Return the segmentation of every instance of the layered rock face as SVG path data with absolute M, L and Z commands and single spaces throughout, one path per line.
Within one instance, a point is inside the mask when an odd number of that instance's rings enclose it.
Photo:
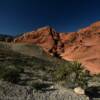
M 97 22 L 93 24 L 76 32 L 64 33 L 58 33 L 53 29 L 50 27 L 44 27 L 39 29 L 35 31 L 29 32 L 26 33 L 21 36 L 15 38 L 14 40 L 15 44 L 17 42 L 21 42 L 32 43 L 40 46 L 48 53 L 56 56 L 60 56 L 63 59 L 67 60 L 74 61 L 74 60 L 79 61 L 92 73 L 100 73 L 100 22 Z
M 98 23 L 95 23 L 88 27 L 80 30 L 76 32 L 71 33 L 67 35 L 64 34 L 62 37 L 62 40 L 64 44 L 64 51 L 61 55 L 63 59 L 68 60 L 72 60 L 70 61 L 76 60 L 80 61 L 85 67 L 93 73 L 100 73 L 100 22 L 96 22 Z
M 40 28 L 35 31 L 29 32 L 26 33 L 21 36 L 18 37 L 14 39 L 15 44 L 16 42 L 19 43 L 31 43 L 41 46 L 47 53 L 50 52 L 48 53 L 53 54 L 58 55 L 56 54 L 57 52 L 56 53 L 57 49 L 58 42 L 61 42 L 59 41 L 60 39 L 59 34 L 56 32 L 54 32 L 56 31 L 49 26 L 45 26 L 47 27 Z

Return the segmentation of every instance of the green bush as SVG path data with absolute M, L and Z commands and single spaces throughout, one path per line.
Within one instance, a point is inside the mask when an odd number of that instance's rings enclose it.
M 50 84 L 43 83 L 39 82 L 35 82 L 35 84 L 34 82 L 32 86 L 33 88 L 34 89 L 38 91 L 45 91 L 49 86 L 50 88 Z
M 55 82 L 56 81 L 65 81 L 66 83 L 67 84 L 71 84 L 69 85 L 73 87 L 77 86 L 81 86 L 82 88 L 86 88 L 88 84 L 88 82 L 91 77 L 89 71 L 85 70 L 81 64 L 82 63 L 75 62 L 71 62 L 67 64 L 63 64 L 63 66 L 61 66 L 58 68 L 57 69 L 54 73 Z
M 16 69 L 6 69 L 6 73 L 5 71 L 2 77 L 5 81 L 8 81 L 13 83 L 17 83 L 20 79 L 20 75 L 18 70 Z
M 93 75 L 93 81 L 95 81 L 99 83 L 100 83 L 100 73 L 98 74 Z
M 16 68 L 13 66 L 10 66 L 6 67 L 0 67 L 1 70 L 0 71 L 1 75 L 0 73 L 0 78 L 4 80 L 5 81 L 6 81 L 10 82 L 15 83 L 19 82 L 20 78 L 20 74 L 21 70 Z

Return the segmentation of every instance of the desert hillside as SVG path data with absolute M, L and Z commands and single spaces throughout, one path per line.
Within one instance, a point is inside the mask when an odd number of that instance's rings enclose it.
M 81 99 L 86 100 L 95 100 L 100 98 L 100 76 L 98 75 L 93 75 L 95 73 L 100 73 L 100 22 L 98 22 L 93 24 L 86 28 L 80 30 L 76 32 L 65 33 L 61 33 L 57 32 L 52 28 L 49 26 L 44 27 L 31 32 L 28 32 L 16 37 L 4 36 L 1 35 L 0 48 L 0 100 L 18 100 L 19 98 L 22 100 L 67 100 L 71 96 L 72 100 L 76 99 L 77 100 Z M 85 68 L 89 70 L 90 71 L 84 70 L 83 66 L 83 64 Z M 75 91 L 75 89 L 79 89 L 79 91 Z M 94 73 L 90 75 L 89 71 L 92 73 Z
M 61 58 L 67 60 L 74 61 L 78 61 L 82 63 L 85 67 L 86 68 L 93 73 L 100 73 L 100 21 L 97 22 L 85 28 L 78 30 L 77 32 L 61 33 L 56 32 L 54 29 L 48 26 L 46 27 L 40 28 L 34 31 L 25 33 L 24 34 L 20 36 L 15 38 L 14 41 L 16 43 L 30 43 L 35 44 L 42 47 L 47 53 Z
M 61 66 L 69 64 L 69 62 L 59 59 L 49 56 L 39 47 L 34 45 L 22 43 L 15 43 L 17 44 L 10 43 L 0 42 L 0 100 L 63 100 L 67 100 L 67 98 L 71 97 L 72 99 L 76 98 L 76 100 L 77 100 L 80 98 L 85 99 L 83 100 L 88 100 L 87 96 L 85 94 L 83 95 L 78 95 L 74 93 L 72 89 L 67 89 L 57 84 L 54 80 L 54 78 L 53 73 Z M 70 88 L 70 85 L 66 85 L 69 86 Z

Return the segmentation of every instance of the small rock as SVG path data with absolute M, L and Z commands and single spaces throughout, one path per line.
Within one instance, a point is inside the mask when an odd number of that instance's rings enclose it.
M 85 93 L 84 89 L 83 89 L 80 87 L 76 87 L 75 89 L 74 87 L 74 92 L 77 94 L 82 95 L 86 94 Z

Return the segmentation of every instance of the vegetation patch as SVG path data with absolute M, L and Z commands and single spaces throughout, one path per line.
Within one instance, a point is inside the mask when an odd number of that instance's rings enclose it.
M 0 67 L 0 78 L 4 80 L 5 81 L 11 82 L 14 83 L 18 83 L 20 79 L 20 74 L 22 70 L 23 69 L 17 69 L 17 68 L 13 66 L 9 66 L 5 67 L 7 66 L 4 66 Z
M 69 85 L 67 86 L 73 88 L 77 86 L 81 86 L 83 88 L 87 88 L 88 84 L 88 82 L 91 78 L 91 76 L 89 72 L 90 71 L 85 70 L 81 64 L 82 63 L 74 62 L 70 62 L 66 64 L 61 65 L 63 66 L 58 67 L 54 73 L 54 80 L 59 82 L 60 81 L 65 81 L 66 85 Z

